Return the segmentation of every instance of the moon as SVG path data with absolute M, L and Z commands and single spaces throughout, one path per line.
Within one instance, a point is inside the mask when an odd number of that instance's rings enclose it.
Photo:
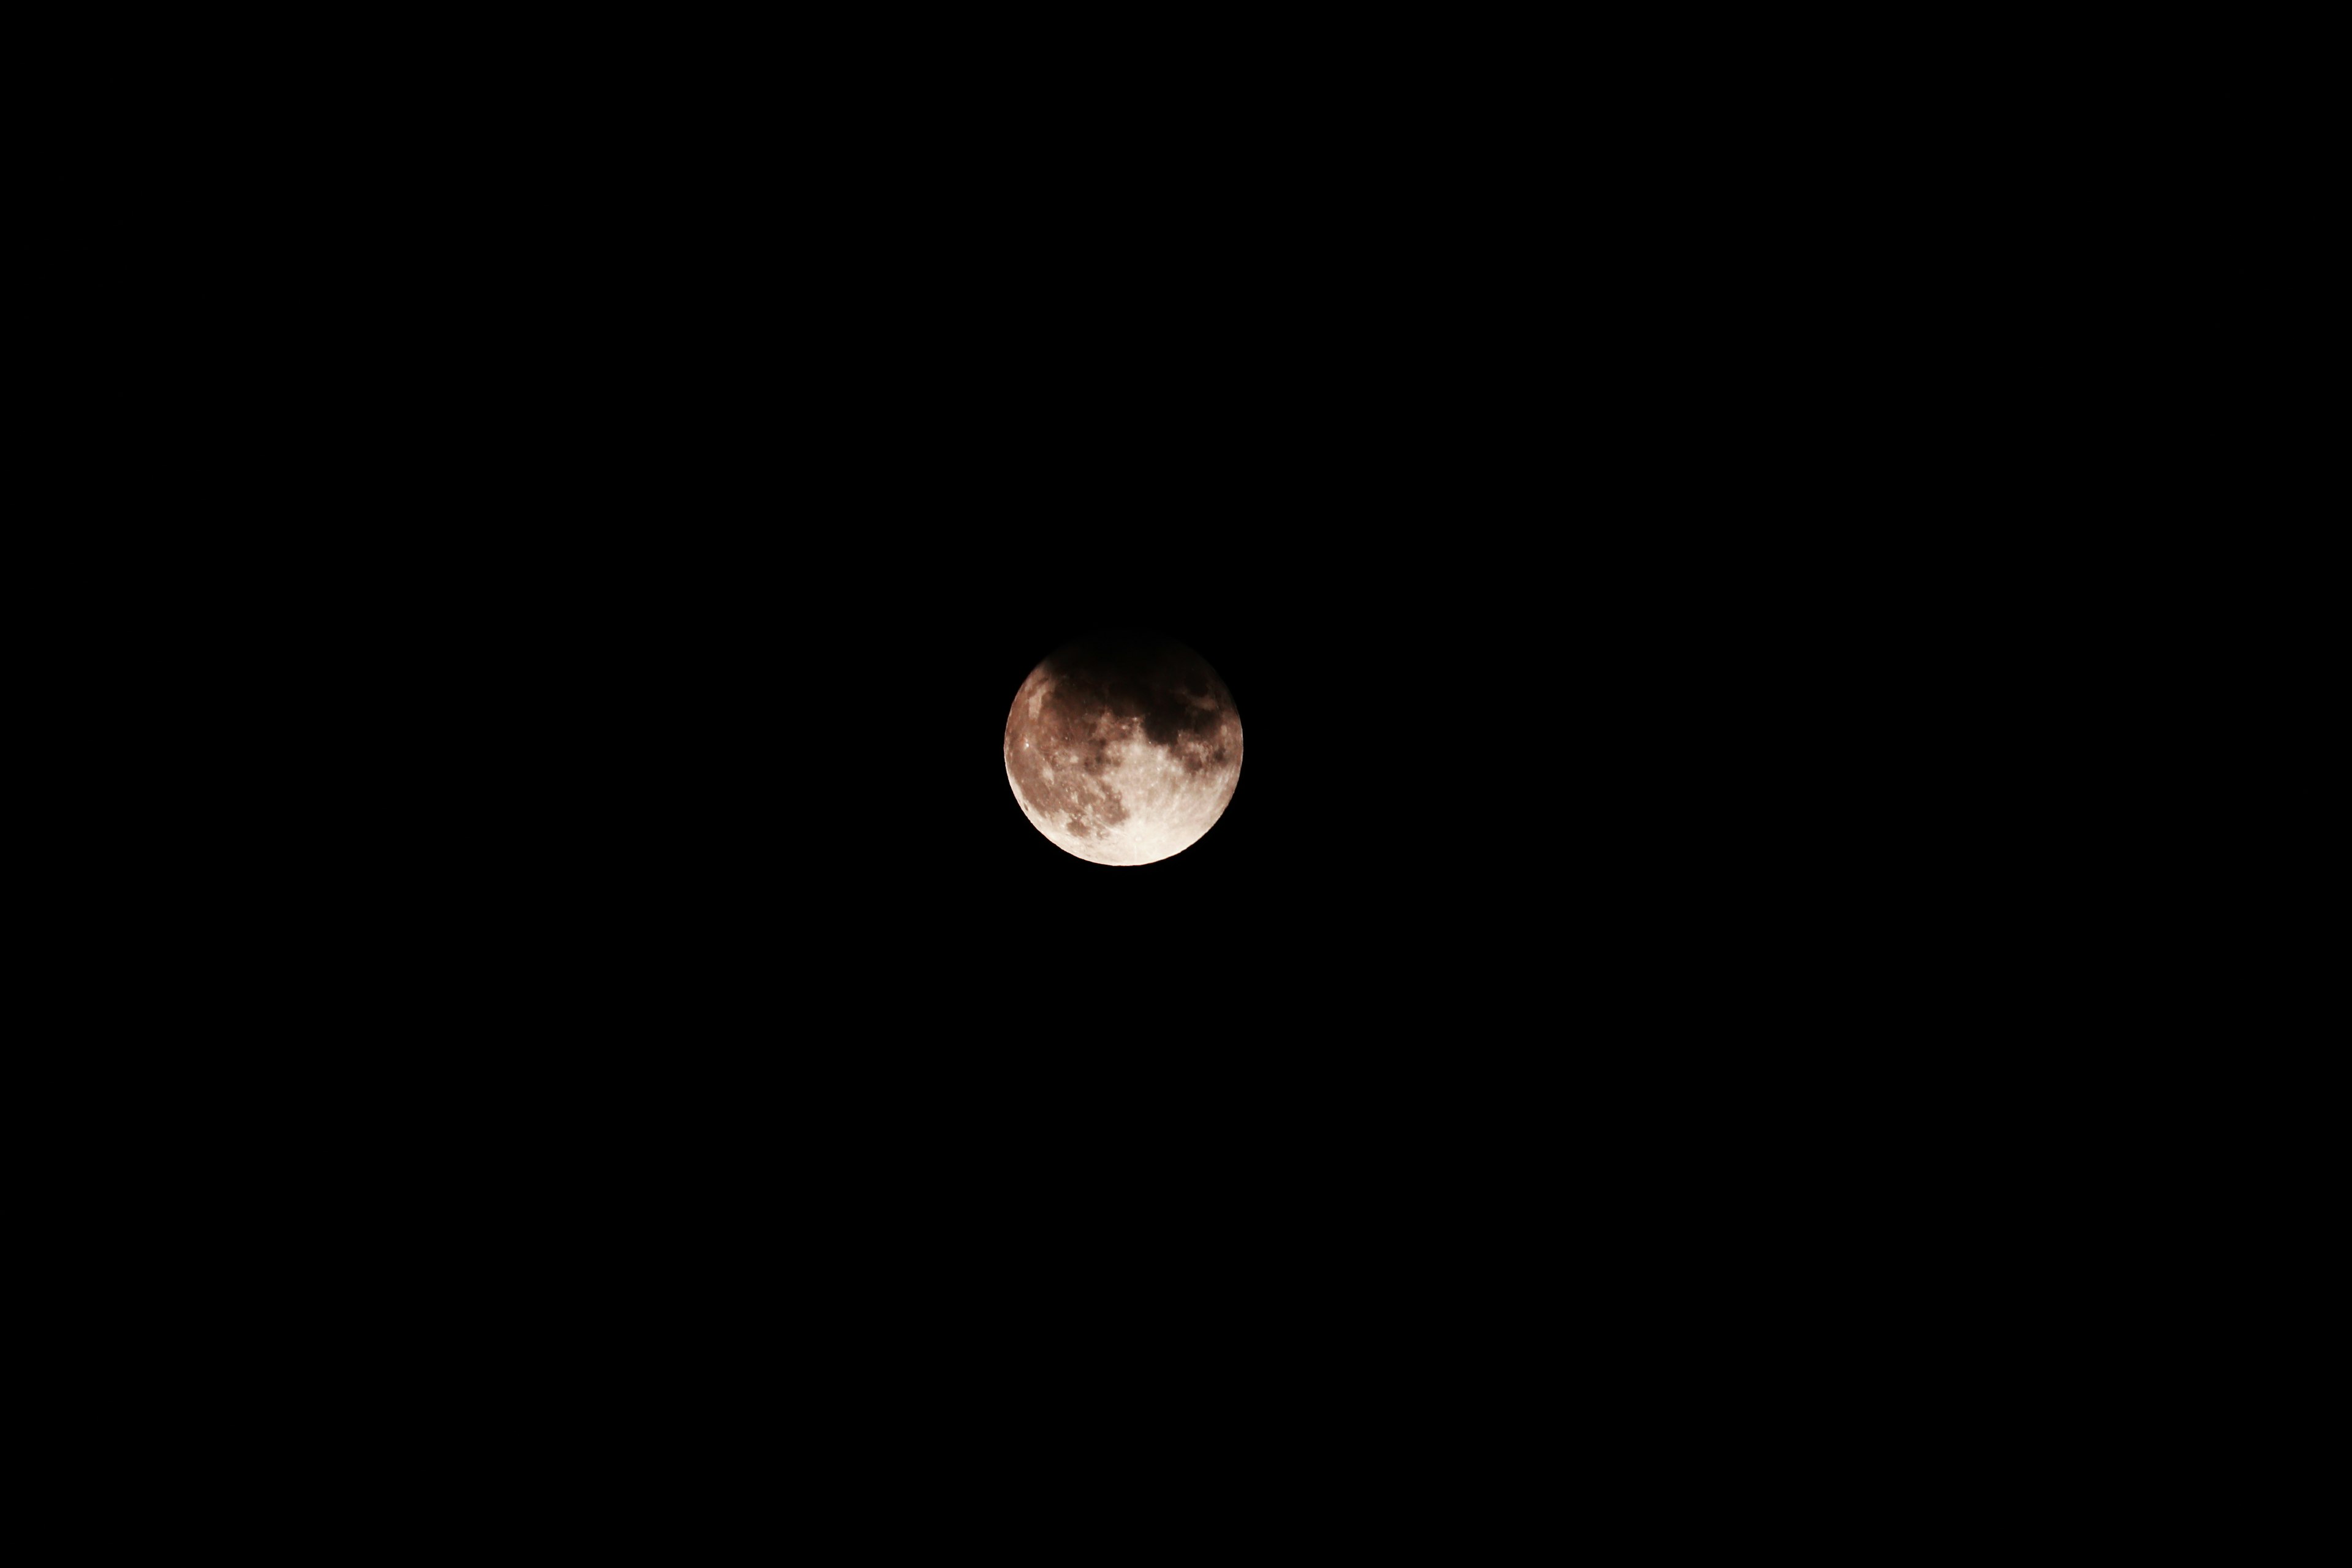
M 1218 821 L 1234 795 L 1243 760 L 1243 729 L 1231 693 L 1208 662 L 1188 647 L 1163 637 L 1124 634 L 1082 640 L 1061 647 L 1035 667 L 1016 692 L 1004 731 L 1004 767 L 1014 796 L 1034 826 L 1058 848 L 1096 864 L 1133 867 L 1166 859 L 1194 845 Z

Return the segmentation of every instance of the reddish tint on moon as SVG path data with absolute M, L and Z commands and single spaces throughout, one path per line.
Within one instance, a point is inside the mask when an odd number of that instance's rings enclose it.
M 1230 692 L 1210 665 L 1193 650 L 1170 639 L 1129 635 L 1088 639 L 1057 649 L 1033 670 L 1016 693 L 1003 734 L 1006 775 L 1021 808 L 1039 832 L 1060 849 L 1099 865 L 1133 866 L 1166 859 L 1196 843 L 1219 819 L 1234 794 L 1243 758 L 1243 729 Z

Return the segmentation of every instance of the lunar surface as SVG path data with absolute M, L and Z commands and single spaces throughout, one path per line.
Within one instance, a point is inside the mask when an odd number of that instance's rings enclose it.
M 1197 842 L 1219 819 L 1234 794 L 1243 758 L 1243 731 L 1231 694 L 1209 664 L 1190 648 L 1168 639 L 1129 636 L 1086 640 L 1059 649 L 1033 669 L 1015 696 L 1004 731 L 1004 764 L 1014 796 L 1034 826 L 1060 849 L 1097 864 L 1131 867 L 1168 858 Z

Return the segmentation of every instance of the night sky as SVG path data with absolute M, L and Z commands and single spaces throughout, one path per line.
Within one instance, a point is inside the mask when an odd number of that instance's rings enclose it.
M 1822 1010 L 1864 994 L 1817 865 L 1818 818 L 1876 798 L 1884 757 L 1824 767 L 1822 733 L 1866 734 L 1876 700 L 1832 698 L 1874 649 L 1824 638 L 1810 602 L 1853 561 L 1813 519 L 1833 503 L 1810 441 L 1848 440 L 1850 424 L 1780 430 L 1789 312 L 1732 303 L 1706 275 L 1717 237 L 1672 235 L 1586 179 L 1532 185 L 1494 159 L 1466 175 L 1403 157 L 1341 181 L 1258 161 L 1246 188 L 1076 168 L 1006 191 L 934 162 L 961 206 L 866 181 L 832 196 L 790 183 L 771 210 L 653 174 L 676 216 L 607 251 L 562 239 L 516 273 L 530 320 L 487 311 L 529 387 L 488 374 L 436 381 L 420 462 L 394 464 L 414 597 L 385 658 L 410 668 L 383 837 L 397 941 L 376 997 L 434 1064 L 415 1071 L 436 1160 L 498 1192 L 549 1194 L 520 1218 L 758 1318 L 811 1293 L 902 1346 L 895 1367 L 1003 1368 L 993 1332 L 1116 1335 L 1162 1309 L 1193 1323 L 1162 1375 L 1207 1367 L 1217 1334 L 1274 1335 L 1342 1382 L 1358 1305 L 1454 1289 L 1475 1312 L 1518 1310 L 1561 1258 L 1605 1257 L 1587 1279 L 1640 1280 L 1656 1253 L 1746 1225 L 1741 1194 L 1803 1153 L 1780 1130 L 1847 1061 L 1811 1045 Z M 1055 848 L 1015 805 L 999 750 L 1015 689 L 1058 645 L 1108 626 L 1164 634 L 1201 653 L 1231 689 L 1247 740 L 1236 795 L 1206 837 L 1165 862 L 1108 868 Z

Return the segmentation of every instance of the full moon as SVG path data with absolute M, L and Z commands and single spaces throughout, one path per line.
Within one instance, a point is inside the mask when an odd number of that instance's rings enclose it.
M 1035 667 L 1016 693 L 1003 734 L 1007 779 L 1023 811 L 1045 837 L 1072 855 L 1103 865 L 1135 866 L 1169 858 L 1194 844 L 1218 821 L 1234 794 L 1243 758 L 1243 730 L 1231 694 L 1211 666 L 1190 647 L 1165 638 L 1130 635 L 1083 640 L 1062 647 Z

